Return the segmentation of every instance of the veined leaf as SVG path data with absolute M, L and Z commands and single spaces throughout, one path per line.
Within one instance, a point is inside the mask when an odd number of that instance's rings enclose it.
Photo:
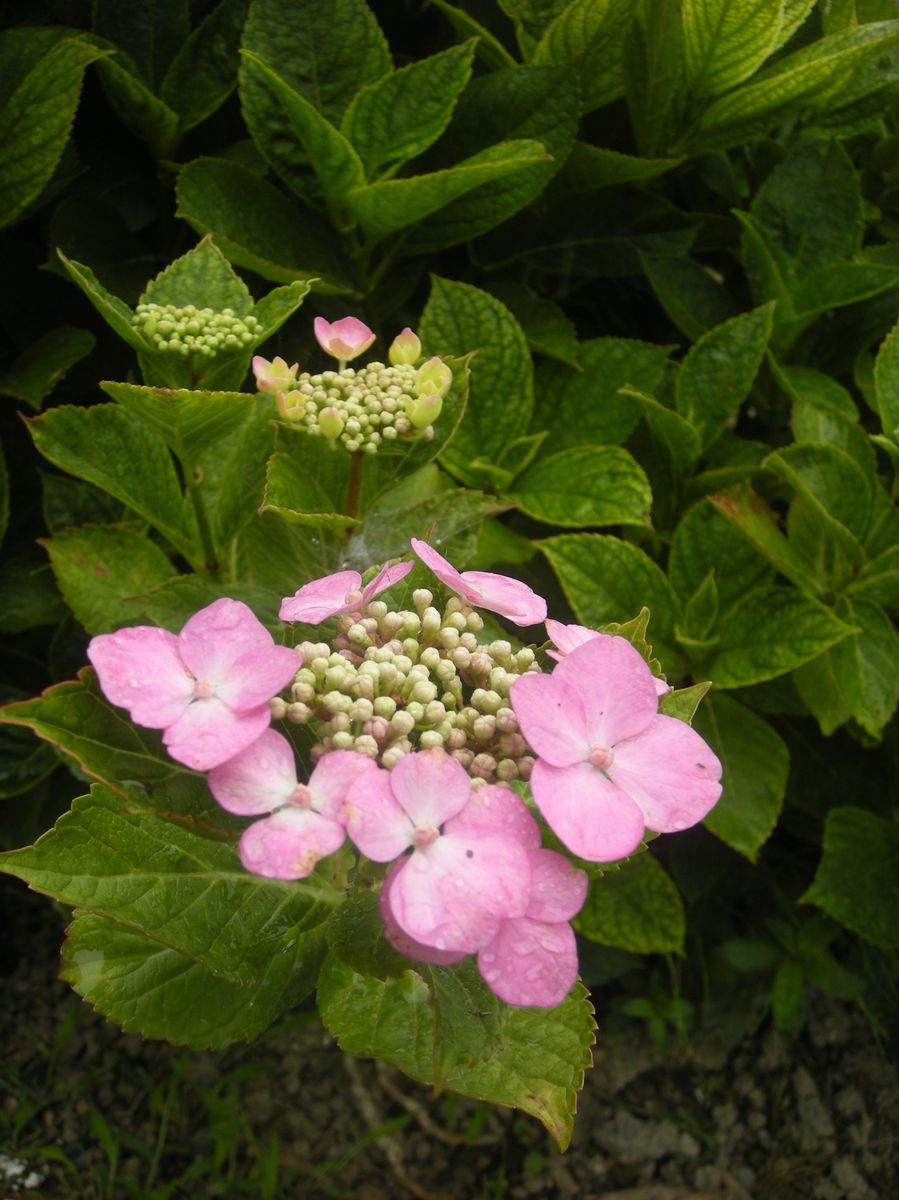
M 583 446 L 542 457 L 518 477 L 509 495 L 524 512 L 538 520 L 564 527 L 622 524 L 648 525 L 652 497 L 649 482 L 643 470 L 626 450 L 612 446 Z
M 688 84 L 694 96 L 715 96 L 739 84 L 757 71 L 776 48 L 783 19 L 783 0 L 684 0 L 682 8 Z
M 634 16 L 634 6 L 630 0 L 571 0 L 546 29 L 534 53 L 533 62 L 539 65 L 567 65 L 576 73 L 585 113 L 591 111 L 620 96 L 624 89 L 622 50 L 624 39 Z

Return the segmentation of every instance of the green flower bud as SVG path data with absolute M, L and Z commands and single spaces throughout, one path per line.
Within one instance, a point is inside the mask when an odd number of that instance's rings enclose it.
M 442 410 L 443 402 L 442 396 L 436 393 L 428 393 L 413 401 L 406 408 L 407 415 L 413 426 L 417 429 L 424 429 L 438 419 Z
M 449 390 L 452 384 L 452 373 L 449 367 L 438 357 L 432 357 L 417 370 L 414 386 L 415 395 L 419 397 L 435 394 L 442 398 Z
M 421 355 L 421 343 L 418 336 L 407 326 L 393 341 L 388 352 L 389 361 L 393 366 L 414 364 Z

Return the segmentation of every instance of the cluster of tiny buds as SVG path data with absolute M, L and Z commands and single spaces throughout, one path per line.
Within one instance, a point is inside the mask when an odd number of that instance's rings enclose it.
M 508 700 L 510 686 L 519 675 L 541 669 L 531 648 L 515 650 L 507 640 L 479 643 L 476 636 L 484 629 L 481 616 L 454 596 L 442 612 L 433 606 L 433 593 L 423 588 L 413 594 L 414 610 L 392 611 L 381 601 L 372 601 L 363 611 L 339 618 L 337 636 L 329 643 L 303 642 L 297 647 L 304 661 L 291 687 L 290 699 L 276 698 L 271 702 L 273 716 L 311 727 L 318 741 L 312 752 L 314 759 L 332 749 L 350 749 L 366 754 L 389 770 L 404 755 L 418 748 L 442 746 L 468 770 L 476 784 L 528 778 L 534 761 Z
M 342 445 L 349 452 L 376 453 L 382 444 L 403 437 L 433 438 L 433 424 L 442 408 L 442 395 L 432 391 L 419 396 L 418 370 L 410 364 L 387 365 L 373 361 L 360 369 L 345 367 L 316 374 L 302 373 L 295 379 L 290 390 L 278 393 L 279 411 L 286 420 L 299 425 L 308 433 Z
M 230 307 L 219 312 L 207 307 L 199 309 L 190 304 L 183 307 L 150 303 L 142 303 L 137 306 L 133 319 L 133 325 L 149 344 L 159 351 L 188 355 L 197 354 L 210 358 L 220 353 L 249 346 L 258 341 L 264 329 L 253 315 L 237 316 Z

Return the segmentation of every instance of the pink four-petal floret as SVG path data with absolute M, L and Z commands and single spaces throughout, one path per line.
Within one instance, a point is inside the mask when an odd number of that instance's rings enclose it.
M 324 351 L 342 363 L 350 361 L 368 349 L 374 343 L 375 335 L 369 327 L 355 317 L 346 317 L 331 323 L 320 317 L 314 319 L 314 332 L 319 344 Z
M 520 627 L 544 622 L 547 612 L 546 602 L 524 583 L 506 576 L 489 572 L 473 571 L 459 572 L 441 555 L 424 541 L 413 538 L 410 542 L 415 553 L 441 582 L 472 605 L 498 613 Z
M 315 625 L 332 616 L 357 611 L 362 611 L 370 600 L 402 579 L 410 572 L 414 564 L 410 560 L 381 568 L 375 577 L 363 588 L 360 573 L 351 570 L 339 572 L 306 583 L 291 597 L 283 597 L 279 613 L 280 619 L 287 621 L 300 621 Z

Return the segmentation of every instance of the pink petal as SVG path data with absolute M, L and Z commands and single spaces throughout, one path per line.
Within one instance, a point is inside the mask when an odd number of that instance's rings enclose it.
M 465 571 L 462 576 L 472 602 L 478 606 L 498 613 L 516 625 L 525 626 L 541 623 L 546 619 L 547 609 L 546 601 L 521 581 L 506 576 L 488 572 Z
M 545 625 L 549 639 L 555 644 L 557 650 L 547 650 L 548 655 L 558 661 L 574 649 L 597 636 L 599 631 L 577 624 L 565 624 L 548 618 Z
M 471 790 L 471 781 L 463 766 L 442 749 L 435 747 L 404 755 L 389 774 L 391 790 L 396 801 L 405 811 L 415 826 L 438 827 L 461 811 L 468 801 Z
M 165 728 L 183 713 L 193 693 L 194 680 L 179 656 L 177 637 L 166 630 L 144 626 L 120 629 L 117 633 L 94 636 L 88 647 L 88 656 L 97 673 L 101 689 L 111 703 L 129 709 L 135 723 L 153 728 Z
M 644 831 L 643 812 L 634 801 L 599 770 L 586 762 L 558 768 L 538 759 L 534 766 L 530 782 L 534 799 L 547 822 L 566 847 L 576 855 L 588 861 L 614 861 L 628 856 L 640 844 Z
M 345 805 L 352 786 L 365 777 L 371 777 L 378 774 L 380 769 L 372 759 L 360 753 L 348 750 L 333 750 L 320 757 L 308 780 L 312 808 L 321 814 L 343 823 L 345 815 Z
M 396 862 L 390 867 L 383 883 L 379 897 L 379 910 L 385 925 L 385 936 L 392 946 L 401 954 L 411 959 L 436 965 L 452 965 L 466 957 L 465 952 L 449 951 L 442 951 L 418 942 L 403 931 L 397 923 L 390 906 L 390 891 L 396 875 L 409 861 L 405 858 Z
M 270 711 L 267 705 L 238 715 L 216 697 L 195 699 L 179 718 L 165 730 L 163 740 L 171 757 L 196 770 L 206 771 L 218 766 L 242 751 L 266 729 L 270 722 Z
M 479 970 L 489 988 L 506 1003 L 526 1007 L 554 1007 L 564 999 L 577 979 L 577 954 L 575 937 L 568 923 L 550 924 L 526 918 L 504 921 L 495 939 L 478 954 Z
M 197 680 L 216 684 L 223 683 L 228 677 L 234 663 L 249 650 L 273 646 L 273 639 L 268 631 L 244 603 L 223 597 L 202 609 L 189 619 L 178 636 L 178 647 L 182 660 Z
M 560 923 L 570 921 L 580 910 L 586 898 L 588 883 L 587 873 L 575 867 L 564 855 L 548 849 L 537 849 L 531 853 L 532 882 L 530 902 L 527 911 L 527 916 L 539 922 Z
M 254 741 L 241 752 L 210 771 L 207 782 L 214 797 L 223 808 L 232 813 L 247 816 L 270 812 L 288 802 L 297 784 L 296 764 L 292 746 L 282 735 L 271 729 L 265 729 Z
M 395 878 L 390 895 L 391 908 L 399 926 L 415 940 L 442 950 L 473 953 L 493 938 L 502 919 L 524 914 L 529 898 L 531 874 L 528 856 L 522 847 L 501 837 L 484 837 L 461 833 L 440 837 L 425 849 L 416 850 Z
M 644 659 L 626 638 L 602 634 L 598 634 L 569 653 L 553 670 L 553 677 L 574 688 L 580 696 L 592 745 L 602 744 L 611 747 L 624 738 L 635 736 L 648 726 L 658 710 L 658 696 L 652 674 Z
M 375 341 L 375 335 L 363 322 L 353 317 L 343 318 L 333 323 L 329 323 L 324 319 L 319 317 L 314 320 L 314 333 L 321 347 L 326 352 L 339 359 L 350 360 L 363 352 Z
M 586 760 L 592 744 L 580 692 L 554 673 L 550 674 L 529 673 L 518 677 L 511 685 L 509 696 L 522 732 L 532 748 L 539 756 L 555 766 L 566 766 Z
M 344 842 L 344 830 L 337 822 L 306 809 L 286 808 L 249 826 L 241 836 L 239 850 L 242 863 L 246 870 L 258 875 L 276 879 L 291 880 L 304 878 L 310 874 L 319 860 L 337 851 Z
M 428 544 L 416 538 L 412 538 L 410 543 L 414 551 L 419 558 L 443 584 L 464 598 L 470 600 L 474 598 L 474 593 L 471 597 L 462 575 L 441 555 Z
M 247 651 L 231 665 L 227 679 L 217 687 L 216 694 L 235 711 L 242 712 L 266 703 L 292 680 L 297 670 L 302 664 L 300 656 L 296 650 L 285 646 L 270 644 L 260 646 Z
M 395 858 L 412 844 L 413 824 L 394 797 L 390 784 L 390 773 L 378 767 L 376 773 L 366 773 L 351 786 L 343 807 L 343 820 L 348 835 L 360 851 L 373 861 L 388 862 Z
M 376 596 L 407 576 L 414 566 L 413 561 L 409 560 L 390 566 L 384 566 L 370 582 L 364 588 L 362 594 L 362 605 L 366 604 Z
M 694 825 L 704 817 L 721 796 L 721 763 L 701 737 L 688 724 L 667 716 L 658 715 L 641 735 L 619 743 L 615 748 L 615 760 L 608 772 L 611 779 L 639 805 L 648 827 L 660 833 L 678 831 Z
M 536 821 L 521 798 L 510 789 L 499 785 L 492 785 L 471 790 L 468 802 L 459 813 L 445 824 L 444 834 L 458 834 L 469 831 L 475 834 L 499 835 L 516 841 L 528 852 L 540 847 L 540 831 Z
M 331 616 L 350 611 L 354 607 L 361 606 L 361 600 L 357 606 L 347 599 L 350 593 L 360 592 L 361 576 L 357 571 L 342 571 L 311 581 L 297 590 L 293 597 L 284 597 L 279 612 L 280 619 L 287 621 L 302 621 L 315 625 Z

